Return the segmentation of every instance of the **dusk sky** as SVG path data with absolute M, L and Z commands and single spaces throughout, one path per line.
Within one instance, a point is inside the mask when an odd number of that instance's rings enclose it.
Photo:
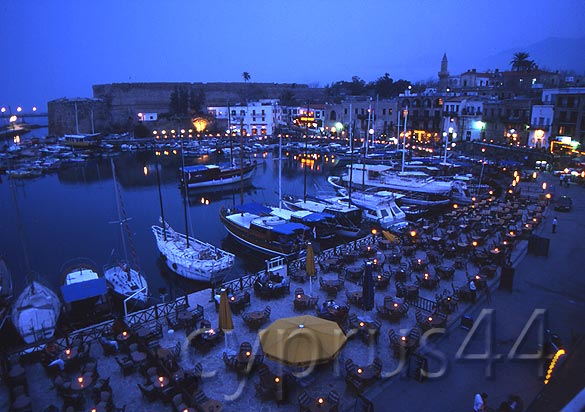
M 46 101 L 61 97 L 91 97 L 93 84 L 117 82 L 216 82 L 242 81 L 242 71 L 250 72 L 252 82 L 293 82 L 323 85 L 339 80 L 350 80 L 354 74 L 369 82 L 387 72 L 395 79 L 402 78 L 413 81 L 436 78 L 443 53 L 447 52 L 451 74 L 477 66 L 486 57 L 516 47 L 520 52 L 527 46 L 550 37 L 577 38 L 585 36 L 585 0 L 496 0 L 481 2 L 454 0 L 327 0 L 310 2 L 270 0 L 223 1 L 173 0 L 99 0 L 1 0 L 0 5 L 0 106 L 46 107 Z

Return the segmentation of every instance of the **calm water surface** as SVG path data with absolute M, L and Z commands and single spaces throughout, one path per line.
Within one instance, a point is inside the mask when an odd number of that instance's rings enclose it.
M 109 158 L 101 158 L 32 180 L 10 180 L 1 175 L 0 190 L 0 250 L 13 274 L 16 293 L 21 292 L 27 277 L 33 272 L 57 291 L 62 283 L 64 266 L 73 259 L 82 258 L 91 259 L 99 268 L 124 256 L 119 225 L 114 223 L 117 219 L 117 208 Z M 156 175 L 156 157 L 151 153 L 142 152 L 120 155 L 113 158 L 127 216 L 139 265 L 147 277 L 153 298 L 157 298 L 162 287 L 172 296 L 200 289 L 202 285 L 178 277 L 170 272 L 162 262 L 151 229 L 152 224 L 158 224 L 160 209 Z M 200 191 L 189 195 L 188 215 L 190 226 L 189 232 L 199 239 L 224 248 L 236 254 L 237 265 L 230 277 L 236 277 L 248 271 L 255 271 L 263 267 L 266 257 L 248 252 L 229 237 L 219 218 L 220 207 L 240 204 L 241 189 L 237 187 L 223 192 Z M 159 156 L 165 217 L 170 225 L 178 231 L 185 232 L 183 197 L 178 185 L 177 171 L 181 161 L 180 155 Z M 256 155 L 258 166 L 250 185 L 243 190 L 244 202 L 254 201 L 276 204 L 278 200 L 278 162 L 271 153 Z M 303 195 L 304 183 L 303 165 L 291 156 L 282 161 L 282 192 Z M 333 166 L 323 159 L 307 167 L 307 193 L 328 189 L 326 180 Z M 185 160 L 187 164 L 217 162 L 217 156 Z

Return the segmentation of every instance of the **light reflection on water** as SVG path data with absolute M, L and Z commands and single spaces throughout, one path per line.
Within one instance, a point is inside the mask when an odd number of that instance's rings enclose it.
M 17 294 L 24 286 L 28 271 L 36 272 L 57 291 L 62 282 L 62 266 L 69 260 L 80 257 L 89 258 L 100 268 L 116 258 L 123 258 L 120 230 L 117 220 L 116 202 L 109 159 L 101 158 L 32 180 L 8 180 L 4 175 L 0 184 L 0 253 L 4 253 L 8 266 L 12 272 Z M 161 261 L 150 226 L 158 223 L 160 214 L 159 199 L 156 181 L 156 157 L 150 152 L 139 152 L 134 154 L 123 154 L 114 158 L 117 175 L 139 265 L 148 279 L 151 293 L 158 298 L 159 288 L 165 288 L 172 296 L 202 288 L 199 284 L 179 278 L 169 272 Z M 240 203 L 240 199 L 275 204 L 278 200 L 278 164 L 269 153 L 266 157 L 260 155 L 254 158 L 259 164 L 250 185 L 243 188 L 237 186 L 221 191 L 191 191 L 189 198 L 188 214 L 190 221 L 190 233 L 201 240 L 227 249 L 239 256 L 232 278 L 263 268 L 266 257 L 248 252 L 242 246 L 227 238 L 227 234 L 219 219 L 219 208 Z M 161 165 L 162 193 L 165 216 L 168 222 L 175 230 L 184 232 L 183 197 L 179 188 L 177 171 L 180 163 L 179 155 L 158 156 Z M 282 162 L 282 193 L 303 194 L 304 174 L 300 161 L 291 156 Z M 331 168 L 322 158 L 307 164 L 307 193 L 329 189 L 326 180 Z M 208 156 L 203 159 L 187 159 L 187 164 L 218 161 L 217 156 Z

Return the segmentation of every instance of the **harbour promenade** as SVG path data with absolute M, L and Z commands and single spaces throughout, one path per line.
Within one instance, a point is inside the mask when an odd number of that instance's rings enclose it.
M 468 331 L 459 328 L 461 316 L 469 315 L 478 322 L 482 309 L 494 308 L 495 318 L 492 339 L 494 355 L 507 354 L 535 309 L 547 309 L 550 328 L 564 339 L 570 354 L 573 332 L 577 334 L 583 319 L 583 282 L 577 277 L 584 258 L 572 241 L 582 228 L 585 194 L 582 187 L 557 189 L 556 196 L 565 190 L 574 195 L 574 212 L 558 214 L 558 234 L 550 235 L 551 206 L 541 216 L 536 202 L 527 202 L 527 210 L 518 210 L 518 235 L 521 231 L 520 223 L 532 221 L 532 216 L 540 216 L 536 232 L 551 239 L 549 257 L 526 255 L 527 239 L 516 240 L 510 258 L 516 269 L 512 292 L 497 290 L 499 273 L 485 281 L 491 288 L 479 290 L 476 303 L 461 298 L 445 322 L 447 333 L 429 345 L 421 343 L 417 353 L 426 359 L 431 373 L 445 364 L 448 369 L 439 378 L 420 381 L 412 377 L 410 362 L 399 370 L 400 360 L 393 353 L 392 330 L 403 336 L 426 325 L 429 319 L 437 314 L 437 298 L 468 283 L 470 276 L 494 265 L 479 265 L 476 253 L 458 253 L 447 248 L 441 262 L 429 266 L 435 276 L 440 265 L 453 267 L 452 279 L 441 279 L 438 289 L 419 288 L 416 297 L 402 297 L 398 280 L 402 268 L 407 266 L 410 283 L 424 284 L 425 276 L 415 266 L 432 256 L 433 246 L 419 242 L 416 248 L 404 244 L 392 250 L 383 236 L 369 237 L 318 257 L 317 274 L 314 280 L 301 282 L 295 277 L 304 271 L 303 263 L 289 265 L 288 274 L 294 276 L 281 295 L 267 296 L 255 292 L 251 279 L 233 283 L 234 299 L 250 294 L 233 313 L 234 330 L 219 339 L 209 329 L 218 329 L 219 316 L 214 295 L 210 289 L 188 295 L 177 307 L 152 309 L 147 316 L 129 318 L 129 324 L 114 332 L 111 324 L 93 334 L 84 334 L 89 359 L 93 359 L 100 379 L 110 379 L 112 405 L 126 406 L 126 412 L 141 412 L 178 410 L 161 390 L 152 402 L 138 390 L 138 385 L 152 385 L 149 365 L 155 365 L 155 384 L 168 385 L 164 378 L 175 378 L 174 366 L 188 375 L 199 371 L 196 385 L 210 400 L 216 411 L 299 411 L 299 398 L 306 394 L 316 402 L 334 392 L 339 396 L 339 410 L 356 410 L 356 397 L 348 379 L 348 364 L 373 365 L 381 359 L 381 371 L 362 392 L 376 410 L 404 410 L 470 411 L 475 392 L 488 392 L 490 406 L 496 406 L 511 393 L 519 394 L 528 404 L 543 387 L 536 361 L 508 361 L 504 358 L 494 361 L 492 378 L 485 377 L 487 360 L 463 361 L 455 359 Z M 225 356 L 237 356 L 239 348 L 251 343 L 251 352 L 263 356 L 257 332 L 277 319 L 305 314 L 316 315 L 313 307 L 297 308 L 297 287 L 318 300 L 317 313 L 325 302 L 334 299 L 341 308 L 347 306 L 354 317 L 338 319 L 349 339 L 335 360 L 319 366 L 308 376 L 302 376 L 295 367 L 282 365 L 264 357 L 264 363 L 276 377 L 294 376 L 287 398 L 279 404 L 263 397 L 259 372 L 243 376 L 232 369 Z M 52 372 L 33 360 L 25 362 L 25 375 L 33 411 L 42 411 L 49 405 L 63 406 L 63 391 L 58 388 Z M 376 289 L 373 308 L 367 309 L 353 300 L 363 292 L 363 286 L 351 280 L 350 274 L 362 274 L 364 256 L 378 260 L 382 269 L 379 274 L 392 273 L 391 283 Z M 495 238 L 484 237 L 482 248 L 496 252 L 495 245 L 506 245 L 506 239 L 498 238 L 501 208 L 484 201 L 485 213 L 477 214 L 477 228 L 489 227 Z M 399 319 L 384 319 L 379 313 L 389 297 L 409 312 Z M 119 341 L 120 351 L 108 357 L 96 341 L 102 332 Z M 480 329 L 464 350 L 465 354 L 485 352 L 485 330 Z M 448 218 L 438 222 L 435 233 L 454 237 L 453 222 Z M 100 402 L 93 397 L 93 382 L 78 410 L 89 411 Z M 10 394 L 6 386 L 0 386 L 0 410 L 8 410 Z M 78 366 L 66 368 L 65 377 L 73 383 L 81 376 Z M 193 395 L 193 390 L 177 383 L 173 398 L 180 393 Z M 209 345 L 194 342 L 202 329 L 206 330 Z M 335 270 L 334 263 L 350 256 L 359 257 Z M 173 355 L 173 369 L 161 359 L 161 353 Z M 135 337 L 136 346 L 127 345 L 124 330 Z M 449 214 L 461 222 L 467 212 L 454 211 Z M 58 350 L 63 354 L 74 339 L 72 335 Z M 427 231 L 427 242 L 444 242 Z M 152 341 L 144 338 L 145 329 L 157 335 Z M 535 345 L 523 345 L 519 352 L 530 353 Z M 340 285 L 339 294 L 327 287 L 335 283 Z M 127 368 L 117 361 L 129 358 Z M 189 326 L 178 324 L 182 320 L 194 323 Z M 549 185 L 555 183 L 549 175 L 538 179 L 550 179 Z M 265 323 L 249 322 L 250 318 L 259 319 Z M 580 263 L 568 265 L 568 258 Z M 367 329 L 365 336 L 359 329 Z
M 471 412 L 475 393 L 488 393 L 487 405 L 495 409 L 513 393 L 522 398 L 526 411 L 559 411 L 576 393 L 584 388 L 585 346 L 582 342 L 585 322 L 585 279 L 583 275 L 585 257 L 582 240 L 585 229 L 585 190 L 582 186 L 558 187 L 558 177 L 548 174 L 541 174 L 538 179 L 538 187 L 545 180 L 557 197 L 564 194 L 573 198 L 573 210 L 569 212 L 555 212 L 551 204 L 546 212 L 545 220 L 537 232 L 543 237 L 550 238 L 548 256 L 537 256 L 524 252 L 517 255 L 514 265 L 515 271 L 512 291 L 498 290 L 497 284 L 493 284 L 490 302 L 485 297 L 464 311 L 476 320 L 484 309 L 494 310 L 493 355 L 492 373 L 488 371 L 489 360 L 462 360 L 456 356 L 469 332 L 454 324 L 447 335 L 428 348 L 444 353 L 447 371 L 438 378 L 418 383 L 406 378 L 395 379 L 372 390 L 369 396 L 378 410 L 457 412 Z M 533 314 L 539 310 L 544 310 L 549 329 L 560 336 L 567 350 L 567 357 L 560 367 L 570 369 L 568 373 L 559 373 L 560 382 L 556 382 L 554 372 L 549 387 L 545 388 L 543 376 L 539 376 L 539 362 L 535 360 L 506 359 Z M 466 353 L 485 353 L 489 335 L 481 328 L 466 349 Z M 528 344 L 521 346 L 520 353 L 530 353 L 534 348 L 535 336 L 529 333 L 527 338 Z M 434 357 L 429 357 L 430 370 L 438 367 L 439 361 Z M 557 232 L 552 234 L 552 221 L 555 216 L 558 220 Z

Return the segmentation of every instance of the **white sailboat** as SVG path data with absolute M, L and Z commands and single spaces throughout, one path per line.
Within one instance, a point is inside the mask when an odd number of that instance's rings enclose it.
M 129 264 L 124 229 L 126 229 L 129 241 L 132 242 L 127 224 L 128 219 L 122 211 L 121 202 L 121 197 L 115 171 L 115 167 L 112 158 L 111 163 L 116 198 L 118 217 L 118 222 L 120 226 L 122 243 L 124 252 L 125 261 L 116 263 L 104 269 L 104 276 L 109 287 L 118 295 L 125 299 L 134 299 L 143 303 L 147 301 L 148 297 L 148 285 L 147 281 L 140 271 Z M 130 244 L 133 256 L 133 265 L 137 267 L 134 249 L 131 242 Z
M 32 344 L 42 340 L 49 339 L 53 337 L 55 329 L 60 312 L 61 304 L 57 295 L 47 287 L 36 281 L 32 281 L 25 288 L 15 301 L 13 308 L 12 319 L 13 323 L 25 342 L 28 344 Z
M 173 271 L 179 275 L 189 279 L 204 282 L 210 282 L 220 273 L 227 270 L 233 266 L 235 262 L 235 255 L 209 244 L 189 236 L 176 232 L 165 222 L 161 222 L 164 227 L 153 225 L 152 230 L 155 236 L 158 248 L 160 252 L 165 258 L 167 266 Z
M 209 283 L 215 280 L 219 274 L 231 268 L 235 263 L 235 258 L 233 254 L 189 236 L 188 232 L 184 234 L 174 231 L 165 220 L 162 204 L 162 195 L 160 189 L 160 178 L 157 164 L 157 183 L 159 187 L 159 197 L 161 208 L 161 220 L 162 226 L 153 225 L 151 228 L 155 237 L 159 251 L 164 256 L 166 264 L 171 270 L 181 276 L 192 280 Z M 184 202 L 185 226 L 187 231 L 187 209 L 188 187 L 184 181 Z M 183 169 L 184 167 L 184 156 L 183 158 Z

